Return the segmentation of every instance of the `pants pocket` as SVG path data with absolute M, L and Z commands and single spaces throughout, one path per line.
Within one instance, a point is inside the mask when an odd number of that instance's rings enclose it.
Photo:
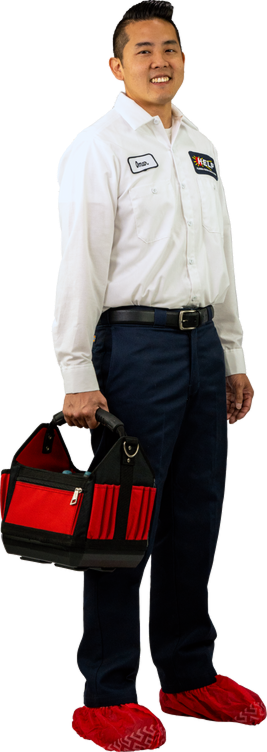
M 92 348 L 92 360 L 97 377 L 101 393 L 106 397 L 106 387 L 111 368 L 112 354 L 112 325 L 95 329 L 96 338 Z M 94 455 L 97 456 L 95 462 L 93 460 L 92 468 L 104 457 L 110 447 L 109 445 L 114 439 L 114 435 L 100 423 L 96 428 L 90 429 L 91 437 L 91 444 Z
M 105 388 L 109 374 L 112 350 L 112 327 L 108 326 L 100 329 L 96 329 L 96 338 L 92 348 L 92 360 L 99 384 L 100 390 L 105 397 Z

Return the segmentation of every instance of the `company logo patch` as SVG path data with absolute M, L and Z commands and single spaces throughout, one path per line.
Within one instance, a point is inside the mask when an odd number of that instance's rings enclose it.
M 193 151 L 188 151 L 190 156 L 195 170 L 198 174 L 204 174 L 213 176 L 218 181 L 218 177 L 215 164 L 213 158 L 208 155 L 200 153 Z
M 138 173 L 149 169 L 159 167 L 157 162 L 152 154 L 145 154 L 139 156 L 129 157 L 127 160 L 130 167 L 132 173 Z

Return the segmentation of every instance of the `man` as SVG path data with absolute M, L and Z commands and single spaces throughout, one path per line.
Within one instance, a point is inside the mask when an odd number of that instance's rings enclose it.
M 207 587 L 219 532 L 225 481 L 227 446 L 227 425 L 243 418 L 250 409 L 254 392 L 246 373 L 235 287 L 230 224 L 215 146 L 171 101 L 183 82 L 185 57 L 169 3 L 152 1 L 139 3 L 128 10 L 114 32 L 114 56 L 108 61 L 113 75 L 126 86 L 111 111 L 80 133 L 65 152 L 59 163 L 59 204 L 63 256 L 59 275 L 53 332 L 55 349 L 65 383 L 64 415 L 69 425 L 90 428 L 96 463 L 104 457 L 114 439 L 96 420 L 95 413 L 100 406 L 121 418 L 129 435 L 138 436 L 155 473 L 157 489 L 154 515 L 147 552 L 137 567 L 106 572 L 89 569 L 84 574 L 84 633 L 78 651 L 78 665 L 86 680 L 83 707 L 74 711 L 73 726 L 78 734 L 107 749 L 151 749 L 163 745 L 166 731 L 159 719 L 137 703 L 135 684 L 139 661 L 139 588 L 145 566 L 151 554 L 150 646 L 161 684 L 160 701 L 163 712 L 215 720 L 257 724 L 266 717 L 266 709 L 259 696 L 215 671 L 212 661 L 216 631 L 208 614 Z

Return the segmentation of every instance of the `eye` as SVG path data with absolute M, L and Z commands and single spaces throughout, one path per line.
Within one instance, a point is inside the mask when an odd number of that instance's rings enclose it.
M 138 53 L 139 54 L 143 54 L 150 53 L 150 50 L 143 50 Z M 175 50 L 171 48 L 167 50 L 164 51 L 167 52 L 176 52 L 176 50 Z

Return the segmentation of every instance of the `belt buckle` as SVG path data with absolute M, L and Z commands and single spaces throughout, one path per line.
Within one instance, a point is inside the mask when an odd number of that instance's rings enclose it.
M 187 326 L 183 326 L 183 314 L 192 312 L 194 313 L 198 312 L 196 308 L 194 309 L 185 309 L 180 311 L 179 314 L 179 328 L 183 330 L 190 330 L 195 329 L 197 325 L 192 327 Z

